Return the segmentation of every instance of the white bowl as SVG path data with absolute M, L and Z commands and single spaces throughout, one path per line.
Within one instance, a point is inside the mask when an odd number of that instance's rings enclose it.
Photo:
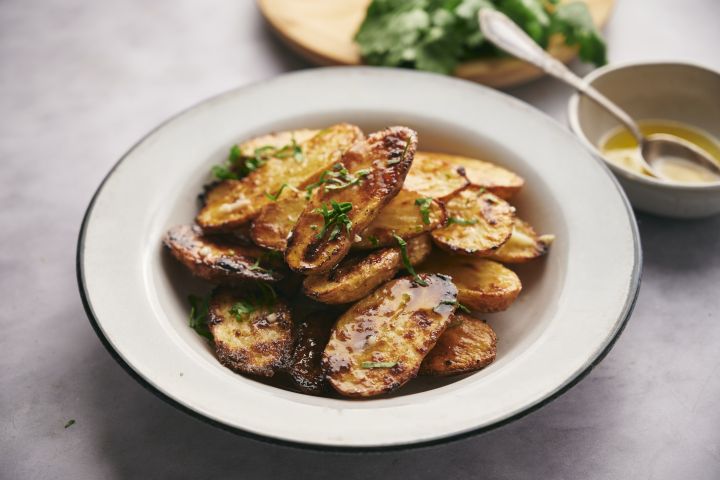
M 636 119 L 657 119 L 681 122 L 703 130 L 720 140 L 720 73 L 701 66 L 685 63 L 635 63 L 605 66 L 590 73 L 585 80 L 614 101 Z M 709 184 L 686 184 L 665 182 L 630 171 L 605 160 L 620 182 L 634 207 L 642 211 L 659 215 L 678 218 L 693 218 L 704 217 L 720 213 L 720 182 Z M 568 116 L 571 128 L 586 146 L 597 155 L 603 157 L 598 148 L 607 133 L 619 125 L 617 121 L 593 102 L 576 93 L 569 101 Z
M 576 138 L 545 115 L 504 94 L 460 80 L 417 72 L 367 68 L 332 68 L 303 71 L 221 94 L 176 116 L 146 136 L 119 161 L 97 191 L 85 216 L 78 245 L 78 278 L 87 313 L 104 344 L 135 378 L 173 404 L 223 427 L 259 438 L 320 448 L 364 449 L 395 448 L 444 441 L 496 427 L 543 405 L 573 385 L 603 357 L 629 317 L 638 289 L 641 258 L 635 221 L 626 198 L 608 170 L 584 148 Z M 499 336 L 497 362 L 476 374 L 437 381 L 418 382 L 393 396 L 363 401 L 314 397 L 276 388 L 233 373 L 219 364 L 207 343 L 188 327 L 186 295 L 204 288 L 163 252 L 160 240 L 168 226 L 192 221 L 197 210 L 196 196 L 208 178 L 210 166 L 222 161 L 232 143 L 267 131 L 301 127 L 319 127 L 341 121 L 355 122 L 367 131 L 401 123 L 419 130 L 421 148 L 460 153 L 496 161 L 521 174 L 528 183 L 514 201 L 523 217 L 557 238 L 546 258 L 519 269 L 525 290 L 509 311 L 487 317 Z

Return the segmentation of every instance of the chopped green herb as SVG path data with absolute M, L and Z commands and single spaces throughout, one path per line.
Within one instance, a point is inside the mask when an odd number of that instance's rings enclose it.
M 66 429 L 70 427 L 76 423 L 76 421 L 75 419 L 72 419 L 68 420 L 64 427 Z
M 209 340 L 213 339 L 212 335 L 207 325 L 207 319 L 209 311 L 210 296 L 204 298 L 193 295 L 189 295 L 187 298 L 191 306 L 189 322 L 189 326 L 194 329 L 196 333 L 204 337 Z
M 370 242 L 373 247 L 377 247 L 379 244 L 379 240 L 376 236 L 370 235 L 368 238 Z
M 249 268 L 249 270 L 254 271 L 256 271 L 268 273 L 272 273 L 273 271 L 272 269 L 261 267 L 260 264 L 263 259 L 263 255 L 261 255 L 261 256 L 257 258 L 255 262 Z
M 287 183 L 284 183 L 275 194 L 265 193 L 265 196 L 272 201 L 277 201 L 281 194 L 285 188 L 288 188 L 296 192 L 298 192 L 298 190 L 293 186 Z
M 365 361 L 361 363 L 361 368 L 365 369 L 380 368 L 391 368 L 399 364 L 397 363 L 399 362 L 381 362 Z
M 273 288 L 269 284 L 262 282 L 256 282 L 254 292 L 253 290 L 243 299 L 233 304 L 230 309 L 230 313 L 235 317 L 238 322 L 246 320 L 249 315 L 255 312 L 259 309 L 273 306 L 277 300 L 277 295 Z
M 419 207 L 420 212 L 422 216 L 423 222 L 424 224 L 429 225 L 430 223 L 430 207 L 432 203 L 432 198 L 419 198 L 415 200 L 415 205 Z
M 247 301 L 243 300 L 236 303 L 232 305 L 230 309 L 230 313 L 235 317 L 237 321 L 241 321 L 245 319 L 247 315 L 248 315 L 256 311 L 255 306 L 251 303 Z
M 352 210 L 352 204 L 349 202 L 339 202 L 332 200 L 329 206 L 324 203 L 321 208 L 315 209 L 315 212 L 321 214 L 324 220 L 324 224 L 322 230 L 316 235 L 318 239 L 323 238 L 328 231 L 330 230 L 329 241 L 335 240 L 342 230 L 344 228 L 349 236 L 352 226 L 352 222 L 346 214 Z
M 318 181 L 311 184 L 306 187 L 306 198 L 309 199 L 312 194 L 313 190 L 323 185 L 325 191 L 340 190 L 358 184 L 365 177 L 371 173 L 371 169 L 361 169 L 351 174 L 342 163 L 336 163 L 331 170 L 325 170 L 321 175 Z
M 467 219 L 455 217 L 448 217 L 447 221 L 447 225 L 455 224 L 462 225 L 473 225 L 479 222 L 475 219 Z
M 398 243 L 399 247 L 400 247 L 402 259 L 404 267 L 413 277 L 414 282 L 421 286 L 428 286 L 427 282 L 419 277 L 411 263 L 409 257 L 407 250 L 407 242 L 398 235 L 394 234 L 394 237 Z
M 441 305 L 448 305 L 456 307 L 456 309 L 461 311 L 465 313 L 471 313 L 470 309 L 465 306 L 458 301 L 444 301 L 439 304 Z
M 280 159 L 288 158 L 292 156 L 296 161 L 301 162 L 304 160 L 302 149 L 293 136 L 290 144 L 286 145 L 280 149 L 275 152 L 273 156 Z
M 212 174 L 219 180 L 224 180 L 233 179 L 237 180 L 245 177 L 250 173 L 261 167 L 271 158 L 287 158 L 291 156 L 299 161 L 303 160 L 302 148 L 298 145 L 293 137 L 291 143 L 280 148 L 276 148 L 270 145 L 261 146 L 255 149 L 252 155 L 244 155 L 238 145 L 231 147 L 227 160 L 223 164 L 212 167 Z

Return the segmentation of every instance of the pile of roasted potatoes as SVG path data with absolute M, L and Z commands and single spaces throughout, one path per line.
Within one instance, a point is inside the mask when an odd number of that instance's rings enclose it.
M 507 310 L 523 289 L 519 277 L 504 264 L 524 263 L 546 254 L 553 236 L 537 234 L 531 225 L 519 218 L 509 201 L 524 185 L 522 177 L 489 162 L 446 154 L 417 151 L 418 134 L 402 125 L 365 135 L 358 126 L 342 123 L 320 130 L 303 129 L 260 136 L 233 147 L 226 162 L 212 169 L 217 180 L 205 188 L 196 224 L 171 228 L 163 240 L 172 255 L 197 276 L 217 286 L 207 298 L 191 296 L 190 326 L 213 343 L 219 362 L 236 372 L 263 377 L 288 377 L 301 392 L 318 395 L 334 392 L 350 397 L 369 397 L 394 391 L 419 374 L 441 376 L 477 371 L 495 361 L 497 338 L 489 324 L 469 314 Z

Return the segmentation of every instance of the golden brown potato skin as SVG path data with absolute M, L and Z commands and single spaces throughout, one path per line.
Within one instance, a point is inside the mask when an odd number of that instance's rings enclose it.
M 422 274 L 421 278 L 428 286 L 421 286 L 410 277 L 403 277 L 387 283 L 372 294 L 354 305 L 338 320 L 323 354 L 323 367 L 333 388 L 343 395 L 353 397 L 368 397 L 390 392 L 400 387 L 416 375 L 423 359 L 434 345 L 449 323 L 455 307 L 457 289 L 447 276 Z M 377 368 L 362 367 L 364 362 L 390 362 L 392 366 Z
M 397 235 L 406 240 L 438 228 L 444 224 L 446 217 L 444 208 L 440 202 L 431 199 L 428 206 L 429 216 L 429 222 L 425 223 L 420 208 L 415 202 L 419 199 L 429 198 L 404 188 L 379 212 L 376 218 L 360 233 L 361 240 L 353 243 L 352 248 L 357 249 L 370 249 L 381 247 L 398 245 L 394 235 Z
M 391 279 L 403 266 L 400 248 L 385 248 L 373 252 L 365 256 L 347 258 L 340 263 L 337 268 L 326 274 L 307 276 L 303 283 L 303 290 L 307 296 L 317 301 L 328 304 L 339 304 L 348 303 L 361 299 L 369 294 L 380 285 Z M 410 262 L 414 265 L 423 261 L 431 251 L 432 245 L 428 235 L 424 235 L 407 240 L 407 251 Z
M 524 179 L 516 174 L 492 163 L 467 157 L 433 152 L 418 152 L 406 183 L 406 188 L 416 191 L 433 198 L 441 198 L 460 190 L 468 181 L 473 185 L 485 188 L 499 197 L 508 200 L 524 186 Z
M 221 182 L 207 193 L 205 205 L 197 216 L 197 223 L 207 231 L 226 231 L 231 230 L 257 217 L 263 207 L 272 201 L 265 194 L 275 194 L 285 182 L 296 187 L 308 178 L 328 168 L 339 160 L 343 152 L 358 140 L 363 138 L 363 133 L 358 127 L 348 124 L 338 124 L 318 132 L 313 136 L 307 138 L 311 131 L 306 130 L 281 133 L 271 137 L 262 137 L 266 142 L 256 139 L 249 141 L 254 145 L 267 145 L 280 148 L 290 143 L 293 134 L 303 151 L 303 160 L 299 161 L 294 158 L 271 158 L 262 166 L 240 180 L 226 180 Z
M 420 151 L 416 153 L 414 161 L 405 181 L 404 188 L 417 193 L 421 196 L 436 199 L 441 199 L 450 195 L 462 189 L 468 185 L 469 181 L 462 175 L 458 171 L 457 166 L 450 163 L 443 157 L 430 153 Z
M 486 322 L 462 313 L 456 313 L 448 327 L 442 335 L 435 346 L 425 358 L 420 366 L 420 374 L 441 376 L 465 373 L 479 370 L 489 365 L 495 360 L 497 339 L 496 334 Z
M 321 364 L 322 354 L 329 339 L 332 327 L 337 316 L 331 312 L 314 311 L 306 315 L 304 319 L 296 324 L 295 329 L 296 342 L 287 371 L 295 384 L 302 392 L 314 395 L 320 395 L 326 391 L 326 380 Z
M 432 232 L 433 239 L 440 248 L 456 254 L 484 256 L 490 254 L 508 240 L 512 232 L 515 216 L 515 209 L 505 201 L 482 188 L 471 185 L 449 197 L 445 204 L 446 211 L 449 223 L 454 218 L 474 222 L 470 224 L 464 224 L 450 223 L 446 226 Z
M 475 311 L 488 313 L 506 310 L 516 300 L 522 289 L 522 284 L 516 273 L 499 263 L 482 258 L 450 255 L 444 252 L 436 251 L 416 270 L 431 273 L 440 273 L 450 276 L 458 289 L 458 301 L 463 305 Z
M 251 298 L 247 294 L 227 289 L 220 289 L 213 294 L 210 303 L 208 324 L 214 340 L 217 357 L 222 364 L 236 372 L 270 377 L 287 363 L 293 344 L 291 315 L 289 308 L 279 299 L 271 306 L 257 306 L 255 311 L 247 314 L 239 320 L 231 312 L 232 305 L 240 301 L 246 301 Z
M 250 236 L 256 244 L 266 248 L 281 252 L 285 251 L 287 244 L 287 239 L 299 217 L 302 213 L 307 203 L 304 192 L 295 192 L 291 190 L 285 190 L 276 202 L 272 202 L 265 206 L 258 217 L 253 221 Z
M 164 243 L 175 258 L 189 268 L 194 275 L 214 283 L 223 284 L 236 284 L 248 280 L 260 280 L 270 282 L 275 282 L 282 279 L 281 266 L 269 265 L 264 261 L 259 265 L 255 265 L 256 261 L 264 256 L 262 249 L 252 246 L 246 246 L 235 243 L 229 243 L 203 236 L 200 228 L 196 226 L 182 225 L 171 228 L 164 237 Z
M 511 236 L 506 243 L 497 250 L 492 253 L 489 258 L 505 263 L 524 263 L 544 255 L 548 252 L 550 245 L 554 239 L 554 235 L 545 235 L 539 236 L 530 224 L 518 218 L 515 221 Z
M 294 227 L 288 241 L 285 253 L 285 260 L 291 269 L 300 273 L 317 274 L 329 272 L 333 268 L 345 257 L 357 235 L 369 225 L 379 212 L 400 190 L 412 162 L 417 142 L 417 133 L 405 127 L 391 127 L 371 135 L 366 140 L 355 143 L 342 157 L 342 163 L 349 172 L 354 173 L 362 169 L 369 169 L 370 173 L 359 183 L 339 190 L 325 191 L 322 187 L 316 190 Z M 325 205 L 329 208 L 333 201 L 340 203 L 347 202 L 352 203 L 352 209 L 347 214 L 352 224 L 349 234 L 344 227 L 333 240 L 328 239 L 330 231 L 320 238 L 320 232 L 324 224 L 323 216 L 316 210 Z

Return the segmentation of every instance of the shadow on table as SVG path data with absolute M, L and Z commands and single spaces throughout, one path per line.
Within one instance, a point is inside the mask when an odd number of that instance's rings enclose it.
M 703 219 L 691 220 L 678 220 L 663 218 L 647 214 L 637 214 L 638 225 L 640 230 L 644 254 L 645 271 L 650 272 L 657 270 L 671 270 L 676 274 L 697 273 L 702 270 L 716 268 L 711 260 L 720 256 L 720 216 Z
M 371 454 L 326 453 L 279 446 L 245 438 L 216 428 L 175 409 L 144 389 L 108 357 L 98 341 L 88 355 L 96 365 L 93 369 L 77 369 L 88 375 L 86 381 L 93 385 L 87 388 L 96 398 L 86 399 L 100 414 L 95 414 L 97 454 L 119 478 L 305 478 L 320 479 L 386 478 L 392 474 L 411 474 L 413 479 L 438 478 L 516 477 L 557 478 L 571 459 L 593 459 L 599 446 L 611 440 L 602 436 L 608 429 L 599 429 L 598 425 L 611 422 L 621 400 L 615 397 L 619 392 L 613 379 L 594 374 L 561 398 L 537 412 L 509 425 L 483 435 L 441 446 L 398 452 Z

